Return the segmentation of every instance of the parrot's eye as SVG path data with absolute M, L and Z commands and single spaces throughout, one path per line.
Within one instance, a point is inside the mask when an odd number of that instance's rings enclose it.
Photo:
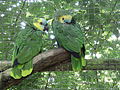
M 41 25 L 44 23 L 40 22 Z
M 64 20 L 64 18 L 61 19 Z
M 48 24 L 45 24 L 46 27 Z

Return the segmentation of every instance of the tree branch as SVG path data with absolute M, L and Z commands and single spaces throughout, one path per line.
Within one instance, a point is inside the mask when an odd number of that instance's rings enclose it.
M 26 3 L 26 0 L 24 0 L 23 3 L 22 7 L 20 9 L 18 14 L 17 14 L 14 24 L 15 22 L 14 26 L 16 26 L 17 22 L 18 21 L 20 16 L 22 13 L 22 11 Z
M 33 63 L 34 69 L 32 73 L 32 74 L 36 72 L 51 71 L 66 71 L 71 70 L 70 55 L 68 52 L 61 48 L 57 48 L 59 49 L 53 49 L 46 52 L 44 52 L 38 55 L 33 59 Z M 109 59 L 107 60 L 87 60 L 87 66 L 82 70 L 120 70 L 120 60 L 114 59 Z M 19 84 L 20 82 L 26 78 L 27 77 L 23 78 L 19 79 L 20 80 L 16 80 L 12 78 L 11 78 L 9 74 L 11 69 L 8 69 L 6 70 L 1 73 L 0 74 L 0 90 L 3 90 L 13 85 Z

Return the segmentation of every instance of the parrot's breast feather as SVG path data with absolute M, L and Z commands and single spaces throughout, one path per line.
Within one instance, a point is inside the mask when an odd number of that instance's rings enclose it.
M 53 23 L 53 27 L 55 35 L 57 40 L 61 45 L 62 46 L 69 51 L 80 52 L 81 49 L 84 42 L 84 39 L 83 34 L 80 28 L 75 24 L 74 25 L 70 24 L 62 24 L 58 22 L 54 21 Z

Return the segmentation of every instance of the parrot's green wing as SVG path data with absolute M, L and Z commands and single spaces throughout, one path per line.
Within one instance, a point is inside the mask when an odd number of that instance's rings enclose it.
M 56 39 L 60 46 L 64 48 L 72 54 L 71 57 L 73 69 L 74 71 L 78 71 L 82 69 L 82 67 L 86 65 L 86 63 L 84 59 L 85 52 L 84 43 L 84 38 L 83 33 L 81 29 L 78 25 L 79 24 L 64 24 L 60 23 L 57 21 L 53 21 L 52 25 L 53 29 Z
M 12 60 L 13 67 L 11 72 L 11 76 L 16 79 L 21 79 L 19 78 L 24 77 L 28 75 L 32 72 L 33 68 L 33 60 L 32 62 L 33 57 L 34 57 L 41 51 L 43 42 L 42 37 L 42 32 L 39 30 L 33 30 L 32 28 L 28 27 L 24 30 L 20 31 L 17 37 L 15 42 L 13 55 Z

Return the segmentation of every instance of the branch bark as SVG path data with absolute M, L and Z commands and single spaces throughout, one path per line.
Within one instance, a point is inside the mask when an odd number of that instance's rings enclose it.
M 61 48 L 57 48 L 59 49 L 53 49 L 46 52 L 44 52 L 38 55 L 33 59 L 33 63 L 34 69 L 32 73 L 32 74 L 36 72 L 51 71 L 67 71 L 72 70 L 70 60 L 70 54 L 68 52 Z M 87 59 L 87 66 L 82 70 L 120 70 L 120 60 L 115 59 L 97 60 L 93 60 L 89 59 L 88 61 Z M 0 73 L 0 90 L 3 90 L 13 85 L 19 84 L 20 82 L 26 78 L 27 77 L 23 78 L 22 78 L 18 80 L 13 79 L 9 74 L 11 70 L 11 68 L 8 69 Z

